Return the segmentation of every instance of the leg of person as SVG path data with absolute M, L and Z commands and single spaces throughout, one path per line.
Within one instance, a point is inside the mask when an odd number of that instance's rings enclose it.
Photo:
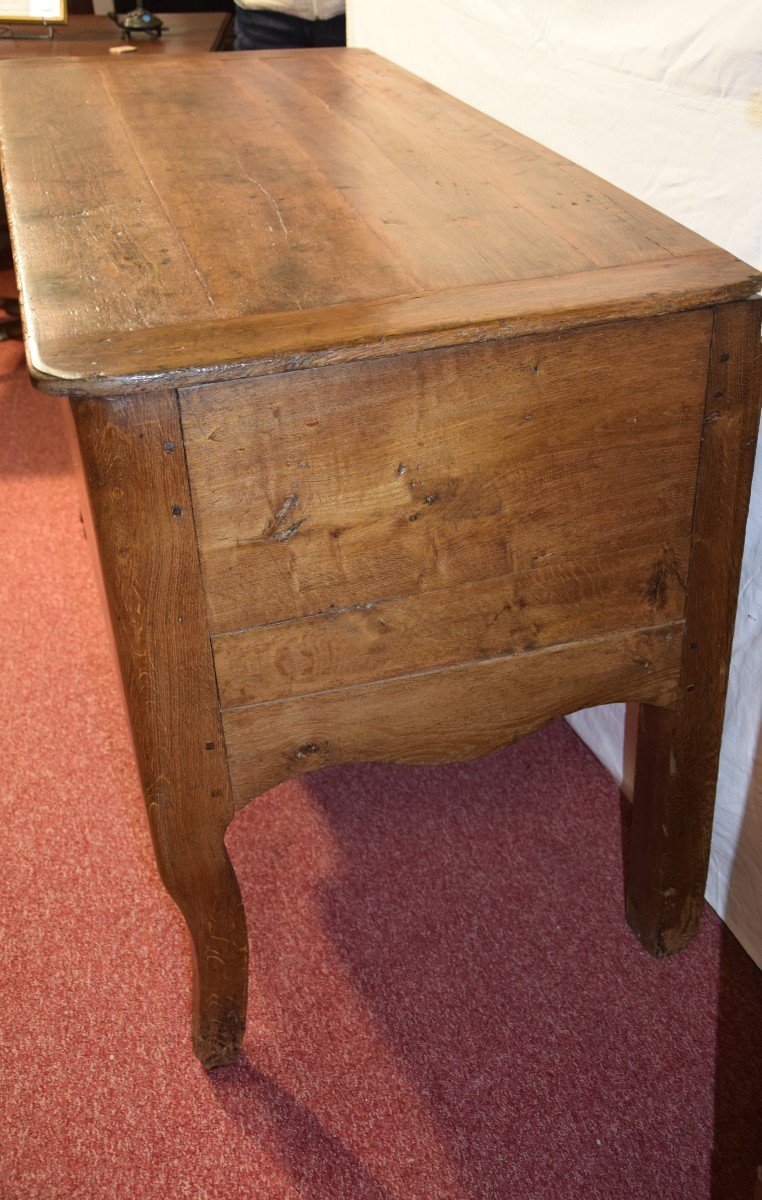
M 314 28 L 313 46 L 346 46 L 346 19 L 345 14 L 340 14 L 332 18 L 313 22 Z
M 238 51 L 302 48 L 311 45 L 311 28 L 314 23 L 288 14 L 265 9 L 249 9 L 237 5 L 235 14 L 236 32 L 234 49 Z

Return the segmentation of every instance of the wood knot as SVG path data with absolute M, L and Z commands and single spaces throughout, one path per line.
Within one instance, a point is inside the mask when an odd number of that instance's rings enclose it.
M 278 542 L 284 542 L 293 537 L 307 518 L 303 517 L 295 521 L 290 520 L 299 502 L 299 497 L 297 491 L 292 491 L 285 499 L 275 514 L 264 536 Z
M 299 748 L 296 753 L 298 757 L 308 756 L 318 752 L 319 748 L 318 743 L 307 743 Z
M 324 767 L 326 763 L 330 762 L 330 746 L 323 737 L 316 742 L 306 742 L 290 753 L 290 760 L 293 764 L 296 774 L 303 770 L 315 770 L 319 767 Z
M 306 517 L 300 519 L 284 530 L 279 530 L 271 535 L 272 539 L 278 542 L 283 542 L 289 540 L 297 533 L 299 529 L 306 519 Z
M 669 596 L 670 588 L 676 584 L 681 591 L 685 592 L 686 588 L 673 550 L 669 547 L 664 547 L 661 556 L 655 565 L 645 591 L 645 600 L 659 611 L 666 607 Z

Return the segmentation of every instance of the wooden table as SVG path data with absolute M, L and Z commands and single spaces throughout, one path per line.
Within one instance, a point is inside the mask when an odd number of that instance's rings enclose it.
M 123 45 L 121 32 L 107 16 L 88 14 L 71 14 L 67 25 L 55 26 L 52 38 L 29 39 L 0 37 L 0 59 L 35 58 L 49 59 L 61 57 L 109 55 L 109 47 Z M 192 53 L 202 53 L 218 49 L 228 23 L 228 14 L 219 12 L 191 12 L 187 13 L 158 14 L 168 27 L 159 39 L 134 36 L 135 53 L 109 57 L 134 61 L 139 56 L 163 57 Z
M 195 952 L 194 1047 L 207 1068 L 232 1061 L 244 1033 L 248 942 L 240 894 L 222 837 L 235 811 L 284 778 L 345 761 L 446 762 L 484 754 L 584 705 L 641 702 L 626 912 L 632 927 L 652 954 L 676 952 L 694 937 L 702 904 L 740 558 L 758 419 L 760 303 L 749 300 L 761 277 L 728 254 L 588 173 L 362 50 L 219 56 L 124 66 L 80 61 L 0 67 L 3 165 L 26 319 L 28 366 L 39 388 L 69 397 L 159 870 L 189 926 Z
M 110 47 L 124 45 L 120 31 L 108 17 L 89 14 L 71 14 L 67 25 L 53 27 L 53 38 L 0 38 L 0 60 L 30 58 L 45 59 L 78 56 L 108 56 L 110 60 L 134 62 L 138 56 L 159 58 L 191 53 L 199 53 L 218 50 L 223 43 L 228 22 L 228 14 L 217 12 L 192 12 L 187 13 L 159 14 L 168 27 L 159 39 L 137 36 L 133 38 L 134 52 L 121 55 L 110 55 Z M 21 328 L 14 312 L 14 301 L 1 298 L 0 308 L 11 309 L 10 319 L 0 317 L 0 340 L 21 337 Z M 7 267 L 8 235 L 4 203 L 0 193 L 0 267 Z

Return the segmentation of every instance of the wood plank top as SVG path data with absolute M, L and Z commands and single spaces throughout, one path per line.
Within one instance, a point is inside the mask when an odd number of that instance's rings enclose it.
M 70 14 L 66 25 L 55 26 L 52 38 L 0 38 L 0 60 L 15 60 L 33 58 L 49 60 L 63 57 L 104 56 L 109 54 L 109 47 L 123 45 L 122 36 L 114 23 L 106 15 L 88 14 Z M 133 44 L 136 48 L 134 53 L 116 57 L 118 61 L 155 56 L 160 57 L 211 51 L 216 47 L 227 25 L 228 13 L 211 12 L 157 13 L 167 27 L 160 38 L 135 37 Z
M 110 394 L 240 377 L 419 348 L 693 308 L 754 293 L 762 276 L 707 241 L 562 158 L 364 50 L 334 49 L 116 62 L 90 60 L 0 63 L 0 131 L 3 173 L 26 331 L 28 364 L 40 387 L 68 393 Z

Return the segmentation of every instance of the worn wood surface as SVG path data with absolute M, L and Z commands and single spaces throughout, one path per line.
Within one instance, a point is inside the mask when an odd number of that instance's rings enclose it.
M 686 566 L 711 319 L 707 311 L 546 338 L 518 340 L 385 360 L 183 393 L 182 416 L 212 631 L 218 633 L 548 565 L 649 546 L 654 559 L 673 553 L 681 573 Z
M 364 604 L 215 637 L 213 647 L 221 704 L 224 709 L 413 672 L 424 664 L 432 668 L 467 661 L 528 652 L 571 641 L 601 637 L 612 632 L 681 620 L 685 604 L 684 563 L 670 550 L 659 552 L 650 547 L 563 563 Z
M 41 385 L 55 391 L 105 393 L 203 381 L 418 347 L 687 308 L 752 293 L 760 274 L 615 188 L 364 51 L 330 49 L 129 63 L 78 60 L 0 64 L 0 138 L 16 260 L 24 300 L 29 364 Z
M 553 718 L 587 705 L 632 699 L 666 706 L 675 699 L 680 657 L 680 623 L 514 656 L 491 659 L 369 684 L 348 687 L 224 712 L 223 718 L 235 804 L 239 808 L 262 791 L 287 778 L 331 764 L 361 761 L 395 761 L 418 764 L 468 760 L 516 740 Z
M 109 56 L 109 47 L 123 44 L 121 33 L 107 15 L 83 14 L 69 14 L 68 24 L 55 27 L 53 37 L 49 39 L 0 39 L 0 60 L 39 59 L 47 62 L 64 57 Z M 135 37 L 133 44 L 137 47 L 134 52 L 116 59 L 158 58 L 183 54 L 207 52 L 215 49 L 227 23 L 227 14 L 219 12 L 190 12 L 168 14 L 156 13 L 168 27 L 159 39 Z
M 164 326 L 150 331 L 151 372 L 137 373 L 146 349 L 146 331 L 111 331 L 86 335 L 65 335 L 46 341 L 44 364 L 36 357 L 36 343 L 29 339 L 26 350 L 37 385 L 43 390 L 66 395 L 79 392 L 107 395 L 115 391 L 150 392 L 158 380 L 170 387 L 291 372 L 316 366 L 358 361 L 424 349 L 554 331 L 690 309 L 747 295 L 757 286 L 757 277 L 720 250 L 685 258 L 575 275 L 575 291 L 570 291 L 568 278 L 552 277 L 406 297 L 313 309 L 307 321 L 301 311 Z M 95 373 L 102 350 L 108 355 L 108 368 Z
M 92 520 L 156 856 L 163 881 L 183 913 L 194 944 L 193 1040 L 197 1055 L 208 1068 L 232 1061 L 241 1042 L 245 1020 L 247 977 L 247 936 L 240 893 L 222 840 L 233 811 L 204 605 L 176 397 L 172 392 L 157 392 L 148 399 L 126 397 L 109 402 L 85 400 L 73 403 L 73 415 L 90 500 Z
M 655 955 L 672 953 L 686 946 L 698 929 L 708 867 L 714 803 L 742 551 L 762 395 L 762 356 L 760 352 L 761 301 L 717 308 L 708 379 L 687 592 L 682 666 L 677 704 L 671 711 L 641 708 L 638 733 L 634 804 L 627 886 L 628 921 L 647 949 Z

